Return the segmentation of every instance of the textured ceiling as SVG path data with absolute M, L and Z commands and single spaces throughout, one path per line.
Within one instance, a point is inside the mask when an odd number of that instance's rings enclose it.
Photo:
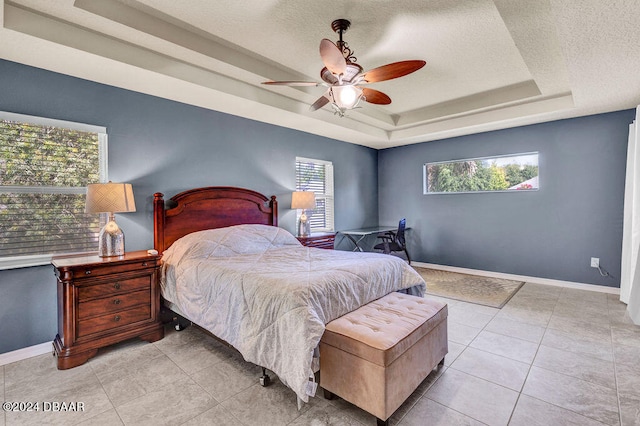
M 311 1 L 289 0 L 12 0 L 3 2 L 0 53 L 2 58 L 50 70 L 374 148 L 383 148 L 514 126 L 635 107 L 640 101 L 640 2 L 636 0 L 470 0 L 459 2 L 447 0 L 337 0 Z M 339 17 L 353 22 L 344 37 L 365 70 L 401 60 L 422 59 L 428 65 L 409 76 L 370 85 L 388 94 L 394 102 L 386 106 L 366 104 L 340 119 L 327 107 L 311 113 L 308 106 L 324 93 L 323 87 L 261 86 L 264 80 L 297 80 L 320 81 L 319 43 L 322 38 L 337 39 L 329 24 Z

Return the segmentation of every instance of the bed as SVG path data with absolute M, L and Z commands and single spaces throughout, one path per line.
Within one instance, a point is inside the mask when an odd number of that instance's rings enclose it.
M 246 360 L 274 372 L 282 382 L 293 390 L 301 401 L 307 402 L 314 390 L 309 381 L 313 377 L 314 353 L 328 322 L 394 291 L 401 291 L 420 296 L 424 294 L 425 284 L 421 277 L 400 258 L 376 253 L 356 253 L 305 247 L 287 231 L 277 227 L 277 202 L 275 196 L 268 197 L 248 189 L 229 187 L 207 187 L 181 192 L 165 202 L 161 192 L 154 195 L 154 248 L 163 255 L 161 286 L 164 305 L 236 348 Z

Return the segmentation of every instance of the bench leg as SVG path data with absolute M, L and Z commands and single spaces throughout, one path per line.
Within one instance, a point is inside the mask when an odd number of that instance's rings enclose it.
M 389 425 L 389 421 L 387 420 L 382 420 L 379 418 L 377 418 L 377 426 L 387 426 Z
M 438 364 L 439 367 L 444 366 L 445 360 L 444 356 L 441 361 Z
M 333 400 L 335 396 L 333 393 L 323 388 L 323 394 L 325 399 L 329 400 Z

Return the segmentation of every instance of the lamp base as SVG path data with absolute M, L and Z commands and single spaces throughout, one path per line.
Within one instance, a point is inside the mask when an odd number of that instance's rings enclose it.
M 298 224 L 298 236 L 301 237 L 307 237 L 311 235 L 310 223 L 305 216 L 305 220 L 302 219 L 302 216 Z
M 101 257 L 123 256 L 125 254 L 124 243 L 124 234 L 113 218 L 101 229 L 99 236 L 99 248 L 98 255 Z

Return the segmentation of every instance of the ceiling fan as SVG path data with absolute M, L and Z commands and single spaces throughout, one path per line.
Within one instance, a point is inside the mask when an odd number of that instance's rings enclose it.
M 354 53 L 343 39 L 343 34 L 350 26 L 350 21 L 343 19 L 337 19 L 331 23 L 332 30 L 339 34 L 339 39 L 335 44 L 327 39 L 323 39 L 320 44 L 320 56 L 325 67 L 321 70 L 320 75 L 323 82 L 293 81 L 268 81 L 261 83 L 268 85 L 301 86 L 324 86 L 329 88 L 324 95 L 315 101 L 309 108 L 314 111 L 330 103 L 337 115 L 343 117 L 347 110 L 355 108 L 363 101 L 375 104 L 386 105 L 391 103 L 390 97 L 384 93 L 377 90 L 362 86 L 367 84 L 389 80 L 407 75 L 416 71 L 423 67 L 427 62 L 420 60 L 410 60 L 391 63 L 365 72 L 361 66 L 357 64 Z

